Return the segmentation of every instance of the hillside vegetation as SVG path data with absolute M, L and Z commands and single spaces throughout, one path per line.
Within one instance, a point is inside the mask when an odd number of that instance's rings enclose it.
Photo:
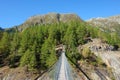
M 86 39 L 89 37 L 95 38 L 99 38 L 111 45 L 116 45 L 120 46 L 120 39 L 116 33 L 112 34 L 112 35 L 108 33 L 100 31 L 99 28 L 93 27 L 89 25 L 84 22 L 74 21 L 70 21 L 72 22 L 64 23 L 60 22 L 60 23 L 49 24 L 43 25 L 45 24 L 31 26 L 25 29 L 21 32 L 16 31 L 14 32 L 0 32 L 0 66 L 7 66 L 5 65 L 12 67 L 26 66 L 28 69 L 29 70 L 38 70 L 39 68 L 39 71 L 48 69 L 51 66 L 56 62 L 58 58 L 56 55 L 55 46 L 61 44 L 67 45 L 66 46 L 66 55 L 70 58 L 75 62 L 80 59 L 82 55 L 78 53 L 77 47 L 81 44 L 85 44 L 87 41 Z

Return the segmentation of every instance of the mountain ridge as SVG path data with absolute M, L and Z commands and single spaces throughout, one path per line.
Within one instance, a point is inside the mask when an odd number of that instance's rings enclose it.
M 41 15 L 36 15 L 29 18 L 22 24 L 18 26 L 15 27 L 17 27 L 19 31 L 21 31 L 30 26 L 38 25 L 45 24 L 59 23 L 62 22 L 64 23 L 72 21 L 83 21 L 78 15 L 70 13 L 65 14 L 53 13 L 47 13 L 49 14 Z
M 120 15 L 115 15 L 117 16 L 112 16 L 105 18 L 100 17 L 96 18 L 93 18 L 86 21 L 87 23 L 93 26 L 95 26 L 99 28 L 103 31 L 113 33 L 118 33 L 116 34 L 120 35 Z
M 35 15 L 30 17 L 23 23 L 19 25 L 15 26 L 11 28 L 6 29 L 4 29 L 8 31 L 12 31 L 16 30 L 21 31 L 31 26 L 40 25 L 44 25 L 48 24 L 59 23 L 61 22 L 66 23 L 72 21 L 86 22 L 91 25 L 94 26 L 98 27 L 102 30 L 105 31 L 105 30 L 109 32 L 119 32 L 120 30 L 120 26 L 119 28 L 120 24 L 120 15 L 118 15 L 107 17 L 106 18 L 102 17 L 92 18 L 88 20 L 84 20 L 80 18 L 77 14 L 71 13 L 63 13 L 65 14 L 57 13 L 47 13 L 49 14 Z

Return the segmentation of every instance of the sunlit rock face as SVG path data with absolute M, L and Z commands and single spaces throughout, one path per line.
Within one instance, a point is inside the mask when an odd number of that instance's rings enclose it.
M 107 52 L 98 52 L 100 53 L 96 52 L 96 55 L 99 55 L 106 64 L 111 68 L 115 78 L 115 80 L 120 80 L 120 53 L 119 55 L 120 51 L 115 51 L 117 52 L 113 51 L 109 51 Z

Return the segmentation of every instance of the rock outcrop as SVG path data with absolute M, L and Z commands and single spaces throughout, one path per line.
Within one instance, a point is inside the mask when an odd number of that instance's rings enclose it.
M 95 67 L 92 66 L 92 67 L 89 65 L 84 65 L 86 64 L 81 65 L 81 66 L 88 75 L 89 73 L 89 75 L 92 79 L 93 80 L 120 80 L 120 68 L 119 70 L 120 66 L 120 53 L 119 55 L 120 51 L 119 50 L 115 51 L 112 49 L 110 48 L 114 46 L 109 45 L 101 40 L 99 39 L 92 39 L 92 42 L 86 43 L 88 44 L 83 45 L 78 48 L 79 50 L 79 51 L 83 48 L 88 47 L 94 54 L 95 55 L 100 58 L 101 58 L 101 60 L 105 63 L 106 67 L 97 67 L 93 66 Z
M 14 69 L 7 67 L 9 66 L 5 66 L 1 68 L 0 69 L 0 80 L 35 80 L 38 75 L 37 73 L 27 72 L 25 68 L 19 68 L 21 67 L 17 68 L 12 68 Z

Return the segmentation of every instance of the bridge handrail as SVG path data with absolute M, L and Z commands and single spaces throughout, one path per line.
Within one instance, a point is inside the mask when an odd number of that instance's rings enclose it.
M 87 80 L 91 80 L 87 74 L 82 70 L 80 66 L 73 61 L 66 55 L 67 59 L 69 60 L 74 64 L 77 69 L 79 69 L 86 78 Z
M 66 57 L 64 52 L 61 54 L 64 54 L 64 57 L 61 56 L 63 55 L 61 55 L 56 63 L 49 69 L 44 73 L 46 74 L 41 75 L 43 76 L 35 80 L 58 80 L 60 72 L 60 70 L 62 62 L 63 57 L 65 61 L 64 60 L 64 64 L 65 74 L 66 80 L 80 80 L 79 74 L 78 76 L 77 74 L 69 63 L 68 60 L 69 59 L 76 67 L 77 68 L 81 71 L 86 78 L 87 80 L 91 80 L 90 79 L 84 71 L 75 63 L 66 55 Z
M 41 75 L 35 80 L 47 80 L 45 79 L 44 78 L 48 77 L 52 79 L 53 80 L 57 80 L 60 69 L 61 61 L 61 56 L 60 56 L 57 62 L 53 63 L 55 64 L 51 66 L 48 70 L 44 71 L 42 75 Z M 52 74 L 50 73 L 55 72 Z M 58 66 L 58 67 L 57 68 L 57 66 Z M 50 74 L 47 74 L 48 73 Z

